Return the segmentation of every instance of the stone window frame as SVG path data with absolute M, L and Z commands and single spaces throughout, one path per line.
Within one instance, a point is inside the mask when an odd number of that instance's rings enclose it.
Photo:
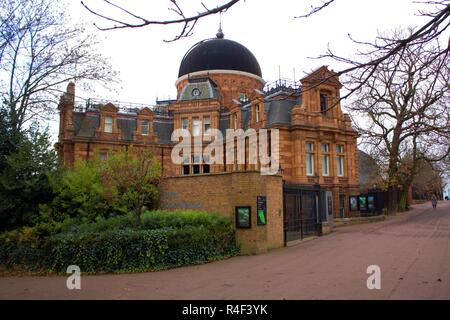
M 136 128 L 134 134 L 141 135 L 146 137 L 151 136 L 153 136 L 153 113 L 149 108 L 145 107 L 144 109 L 140 110 L 138 114 L 136 119 L 137 123 Z M 142 123 L 143 121 L 147 121 L 147 134 L 144 134 L 142 127 Z
M 97 132 L 100 132 L 108 134 L 113 134 L 118 133 L 117 122 L 118 108 L 114 105 L 111 103 L 109 103 L 101 107 L 100 112 L 100 120 L 99 118 L 100 124 L 98 128 L 97 127 Z M 106 122 L 108 118 L 112 119 L 111 131 L 107 131 L 106 128 Z
M 146 136 L 150 135 L 150 121 L 147 119 L 140 119 L 140 134 Z M 146 128 L 146 131 L 144 131 L 144 128 Z M 145 122 L 145 126 L 144 124 Z
M 332 96 L 332 91 L 325 89 L 320 89 L 319 92 L 319 110 L 323 115 L 327 115 L 329 110 L 331 98 Z M 324 97 L 325 107 L 324 109 L 323 107 L 323 100 L 322 100 Z
M 261 114 L 260 116 L 261 110 L 260 105 L 258 102 L 255 106 L 255 123 L 259 123 L 262 119 L 261 118 Z
M 111 115 L 105 115 L 103 119 L 103 132 L 108 133 L 113 133 L 114 131 L 114 117 Z M 108 119 L 112 121 L 109 123 Z

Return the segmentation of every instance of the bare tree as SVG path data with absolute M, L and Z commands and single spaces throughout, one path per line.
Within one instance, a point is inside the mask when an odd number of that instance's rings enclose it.
M 71 26 L 64 9 L 57 6 L 53 0 L 7 0 L 0 5 L 0 42 L 1 46 L 0 65 L 0 89 L 2 108 L 7 109 L 7 114 L 12 128 L 19 132 L 28 120 L 47 115 L 55 110 L 57 100 L 54 96 L 60 96 L 60 85 L 70 81 L 83 80 L 103 81 L 109 83 L 116 81 L 117 74 L 103 56 L 95 51 L 96 40 L 94 36 L 86 34 L 85 29 L 81 26 Z
M 121 13 L 125 15 L 124 19 L 115 18 L 102 14 L 98 11 L 94 10 L 82 1 L 80 2 L 88 11 L 102 19 L 112 24 L 105 27 L 101 27 L 95 24 L 101 31 L 128 28 L 138 28 L 153 25 L 182 25 L 180 33 L 171 40 L 166 40 L 166 42 L 172 42 L 191 35 L 194 28 L 199 20 L 208 16 L 224 12 L 241 0 L 232 0 L 225 3 L 214 8 L 208 8 L 203 2 L 199 3 L 201 5 L 202 11 L 193 15 L 189 15 L 185 13 L 185 9 L 175 0 L 170 0 L 171 6 L 168 10 L 178 17 L 174 19 L 165 19 L 157 20 L 146 18 L 143 15 L 134 13 L 116 4 L 109 0 L 103 0 L 103 2 L 116 9 Z M 131 18 L 134 22 L 126 21 L 127 18 Z
M 349 64 L 349 67 L 336 73 L 337 77 L 357 69 L 366 69 L 365 73 L 360 75 L 368 79 L 380 63 L 401 51 L 411 43 L 424 42 L 429 42 L 439 37 L 450 25 L 450 0 L 440 0 L 438 1 L 416 1 L 420 3 L 427 5 L 431 8 L 428 12 L 420 11 L 419 15 L 430 17 L 429 21 L 419 28 L 413 33 L 404 38 L 385 41 L 382 46 L 378 43 L 361 42 L 351 39 L 357 44 L 370 46 L 372 50 L 384 53 L 373 60 L 363 62 L 342 57 L 336 54 L 330 49 L 323 55 L 318 58 L 329 57 L 340 61 Z M 194 28 L 198 21 L 208 16 L 226 11 L 239 2 L 241 0 L 236 0 L 228 1 L 214 8 L 209 8 L 199 1 L 198 3 L 203 10 L 193 15 L 187 15 L 184 8 L 175 0 L 169 0 L 170 4 L 169 11 L 176 14 L 178 18 L 172 19 L 154 19 L 146 18 L 145 14 L 133 12 L 108 0 L 102 0 L 108 6 L 116 9 L 122 14 L 121 18 L 115 18 L 102 13 L 100 9 L 95 10 L 83 1 L 81 1 L 82 5 L 90 12 L 105 22 L 107 22 L 106 26 L 95 25 L 101 30 L 111 30 L 127 28 L 137 28 L 155 25 L 182 25 L 181 32 L 170 41 L 175 41 L 191 35 Z M 313 3 L 319 3 L 311 6 L 311 11 L 294 18 L 307 18 L 331 7 L 336 0 L 312 0 Z M 351 95 L 357 88 L 347 94 Z M 388 39 L 377 39 L 383 41 Z M 367 51 L 361 54 L 366 55 Z M 190 7 L 194 6 L 190 2 Z
M 322 0 L 322 2 L 318 5 L 311 5 L 311 9 L 308 13 L 298 16 L 294 17 L 297 18 L 307 18 L 315 14 L 324 9 L 334 2 L 336 0 L 328 0 L 324 1 Z
M 392 212 L 397 210 L 397 194 L 399 187 L 406 193 L 417 170 L 417 160 L 426 158 L 431 161 L 437 161 L 448 157 L 450 149 L 443 141 L 449 141 L 450 133 L 450 112 L 447 107 L 450 92 L 446 51 L 439 47 L 438 40 L 431 42 L 419 42 L 411 44 L 382 62 L 372 73 L 371 77 L 367 79 L 360 73 L 365 73 L 365 69 L 359 69 L 348 75 L 346 83 L 359 88 L 355 93 L 355 101 L 348 107 L 356 120 L 358 115 L 362 120 L 356 121 L 358 131 L 362 134 L 362 141 L 372 153 L 376 154 L 386 169 L 387 183 L 389 194 L 389 208 Z M 394 32 L 392 38 L 399 39 L 407 37 L 404 32 Z M 368 59 L 375 60 L 382 53 L 374 52 Z M 391 38 L 380 36 L 380 39 L 390 42 Z M 410 30 L 407 34 L 413 34 L 415 30 Z M 445 145 L 444 149 L 438 146 Z
M 443 180 L 444 170 L 438 165 L 423 160 L 418 162 L 417 167 L 418 167 L 418 171 L 414 178 L 412 183 L 413 191 L 413 196 L 419 199 L 424 200 L 429 200 L 433 194 L 436 194 L 439 199 L 442 195 L 443 189 Z

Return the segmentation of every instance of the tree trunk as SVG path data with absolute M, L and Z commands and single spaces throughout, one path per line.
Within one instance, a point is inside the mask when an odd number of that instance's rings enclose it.
M 409 185 L 407 186 L 403 186 L 403 188 L 400 193 L 400 199 L 398 207 L 399 212 L 400 211 L 407 211 L 408 209 L 409 204 L 408 203 Z
M 398 188 L 395 186 L 389 186 L 388 189 L 388 210 L 389 214 L 392 214 L 397 212 L 398 210 Z
M 401 126 L 402 126 L 401 122 L 397 122 L 395 129 L 393 131 L 393 135 L 390 152 L 389 158 L 388 175 L 388 212 L 391 214 L 396 213 L 398 209 L 398 157 L 399 151 Z

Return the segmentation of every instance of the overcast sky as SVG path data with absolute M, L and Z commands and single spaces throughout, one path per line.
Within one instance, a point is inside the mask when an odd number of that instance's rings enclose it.
M 357 40 L 369 41 L 373 40 L 378 31 L 423 24 L 427 19 L 416 15 L 419 9 L 424 8 L 424 4 L 416 4 L 409 0 L 337 0 L 326 9 L 315 15 L 306 19 L 297 19 L 293 17 L 306 13 L 312 4 L 320 4 L 320 0 L 247 0 L 238 3 L 222 16 L 222 27 L 226 38 L 239 42 L 251 50 L 260 63 L 264 80 L 270 82 L 278 79 L 279 65 L 282 77 L 293 78 L 295 69 L 297 79 L 321 65 L 328 64 L 331 69 L 339 70 L 340 66 L 329 61 L 309 59 L 325 52 L 328 44 L 335 51 L 343 56 L 355 54 L 356 48 L 348 38 L 348 33 Z M 150 104 L 154 103 L 156 99 L 176 98 L 175 84 L 181 60 L 188 49 L 201 40 L 215 36 L 219 23 L 219 14 L 200 20 L 191 36 L 169 44 L 163 41 L 174 37 L 181 26 L 160 27 L 150 26 L 142 28 L 107 31 L 98 31 L 92 28 L 102 39 L 100 50 L 104 55 L 110 57 L 113 67 L 120 72 L 121 85 L 116 86 L 117 92 L 97 91 L 90 96 L 116 100 Z M 171 5 L 169 0 L 116 0 L 116 3 L 126 7 L 147 18 L 154 19 L 177 17 L 167 9 Z M 97 22 L 101 27 L 110 25 L 87 11 L 77 0 L 71 0 L 68 8 L 75 21 Z M 116 11 L 101 0 L 85 0 L 86 4 L 108 16 L 119 17 Z M 179 1 L 182 8 L 186 8 L 191 13 L 202 11 L 200 1 L 192 0 Z M 202 1 L 210 7 L 225 3 L 226 0 L 218 1 Z M 77 95 L 87 98 L 86 94 L 77 90 Z

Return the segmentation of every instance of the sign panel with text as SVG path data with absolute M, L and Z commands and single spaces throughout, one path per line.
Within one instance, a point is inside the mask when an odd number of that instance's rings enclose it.
M 266 225 L 267 223 L 267 198 L 264 196 L 257 196 L 257 225 Z

